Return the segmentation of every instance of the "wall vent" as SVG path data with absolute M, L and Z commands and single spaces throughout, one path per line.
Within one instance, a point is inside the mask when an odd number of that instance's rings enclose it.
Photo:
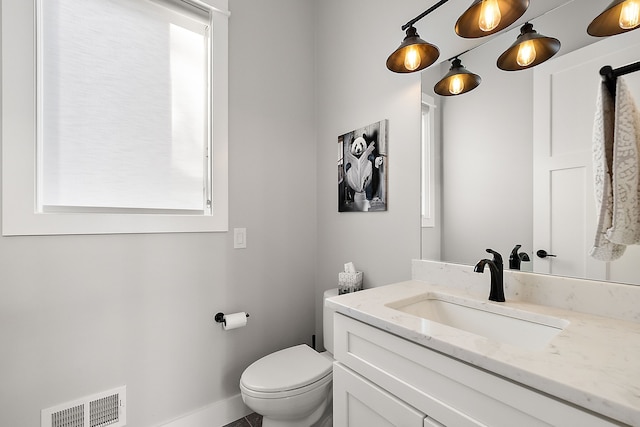
M 41 415 L 41 427 L 121 427 L 126 426 L 126 385 L 119 388 L 89 396 L 49 408 L 42 410 Z

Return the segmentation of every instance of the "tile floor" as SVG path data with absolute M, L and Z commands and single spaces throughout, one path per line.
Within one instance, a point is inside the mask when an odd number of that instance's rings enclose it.
M 224 426 L 223 427 L 262 427 L 262 416 L 255 413 L 252 413 L 243 418 L 235 421 Z

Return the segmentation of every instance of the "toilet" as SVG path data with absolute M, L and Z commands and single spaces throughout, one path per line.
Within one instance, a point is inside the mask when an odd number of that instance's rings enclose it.
M 262 427 L 332 427 L 332 381 L 333 347 L 333 310 L 324 306 L 324 299 L 338 295 L 338 289 L 332 289 L 324 292 L 323 305 L 323 338 L 326 351 L 321 353 L 304 344 L 291 347 L 272 353 L 259 359 L 245 369 L 240 380 L 240 387 L 243 401 L 250 409 L 263 416 Z

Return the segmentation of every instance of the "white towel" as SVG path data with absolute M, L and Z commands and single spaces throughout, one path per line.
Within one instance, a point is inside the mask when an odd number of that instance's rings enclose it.
M 624 79 L 620 77 L 617 80 L 614 120 L 614 137 L 612 175 L 613 209 L 612 227 L 606 232 L 606 237 L 613 243 L 629 245 L 640 243 L 640 124 L 640 113 L 637 108 L 632 95 Z
M 601 83 L 597 97 L 596 113 L 594 118 L 593 137 L 593 156 L 594 190 L 598 219 L 596 232 L 593 246 L 589 253 L 591 257 L 603 261 L 610 261 L 620 258 L 625 250 L 626 246 L 613 243 L 606 237 L 607 231 L 612 227 L 613 207 L 612 179 L 611 174 L 613 159 L 614 133 L 614 101 L 605 84 Z

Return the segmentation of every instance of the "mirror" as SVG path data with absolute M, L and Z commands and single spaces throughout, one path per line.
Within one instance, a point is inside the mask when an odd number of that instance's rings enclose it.
M 470 265 L 487 256 L 485 248 L 493 248 L 502 254 L 505 268 L 509 268 L 509 255 L 516 244 L 522 245 L 521 252 L 526 252 L 531 261 L 521 263 L 521 270 L 634 284 L 640 284 L 640 272 L 635 266 L 640 259 L 640 246 L 628 246 L 622 259 L 610 263 L 594 260 L 587 255 L 594 239 L 596 218 L 591 169 L 580 172 L 588 188 L 583 191 L 573 175 L 557 180 L 559 187 L 553 187 L 554 195 L 548 195 L 552 185 L 541 179 L 540 162 L 534 162 L 534 152 L 538 152 L 545 136 L 539 125 L 540 119 L 552 109 L 539 103 L 545 92 L 539 84 L 555 65 L 572 58 L 602 42 L 606 44 L 607 53 L 590 59 L 598 66 L 585 84 L 567 77 L 564 85 L 550 84 L 549 99 L 555 109 L 565 108 L 558 114 L 565 130 L 557 131 L 569 145 L 581 144 L 590 154 L 596 97 L 600 79 L 597 70 L 604 65 L 616 67 L 640 60 L 640 53 L 625 63 L 609 63 L 609 52 L 627 48 L 630 42 L 640 43 L 640 30 L 608 38 L 595 38 L 587 35 L 586 28 L 590 22 L 606 5 L 599 2 L 572 1 L 530 21 L 538 32 L 558 39 L 563 43 L 560 52 L 551 60 L 533 69 L 515 72 L 500 71 L 496 66 L 496 59 L 518 37 L 519 26 L 495 37 L 459 57 L 468 70 L 481 76 L 483 82 L 474 90 L 458 97 L 440 97 L 433 92 L 433 86 L 449 69 L 449 61 L 422 71 L 423 113 L 423 137 L 432 142 L 423 153 L 423 185 L 422 258 Z M 541 237 L 539 212 L 545 208 L 539 197 L 540 188 L 547 188 L 546 196 L 567 212 L 567 218 L 551 220 L 546 226 L 548 237 Z M 624 76 L 640 106 L 640 72 Z M 572 227 L 579 217 L 586 217 L 586 233 L 576 234 Z M 535 255 L 539 249 L 558 257 L 541 258 Z M 576 270 L 568 260 L 576 258 L 583 264 Z M 576 93 L 582 94 L 588 101 L 573 102 Z M 563 245 L 560 239 L 569 240 L 571 244 Z

